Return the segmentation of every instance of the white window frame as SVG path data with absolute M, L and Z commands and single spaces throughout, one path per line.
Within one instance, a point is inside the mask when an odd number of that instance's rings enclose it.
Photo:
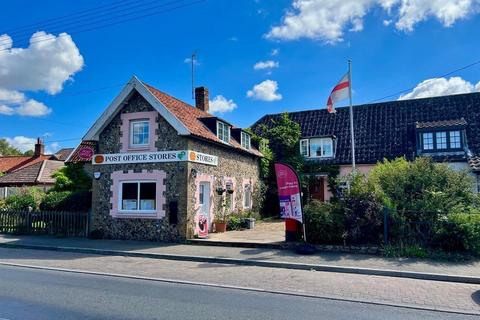
M 243 208 L 246 209 L 252 209 L 253 205 L 252 185 L 250 183 L 244 185 L 243 196 Z M 246 193 L 247 187 L 249 190 L 249 206 L 246 205 L 247 197 L 247 191 Z
M 305 157 L 309 157 L 310 153 L 309 139 L 301 139 L 299 144 L 300 154 L 301 156 Z M 303 148 L 306 148 L 306 153 L 304 152 Z
M 250 148 L 251 150 L 251 136 L 247 133 L 242 131 L 241 134 L 241 143 L 242 147 L 249 150 Z
M 120 213 L 137 214 L 156 214 L 158 209 L 157 192 L 158 192 L 157 187 L 157 181 L 153 180 L 126 180 L 119 182 L 119 189 L 118 194 L 119 192 L 118 203 L 118 210 Z M 155 210 L 139 210 L 141 209 L 133 210 L 127 210 L 123 209 L 123 183 L 137 183 L 137 207 L 140 208 L 140 183 L 155 183 Z
M 333 158 L 334 156 L 333 143 L 333 139 L 331 138 L 310 138 L 309 141 L 309 158 Z M 312 152 L 311 148 L 312 146 L 312 140 L 320 140 L 321 154 L 320 156 L 317 156 L 316 153 Z M 328 141 L 329 146 L 330 144 L 331 154 L 327 155 L 324 155 L 323 149 L 326 141 L 327 143 Z
M 449 131 L 449 148 L 452 149 L 458 149 L 462 148 L 462 132 L 459 130 L 451 130 L 453 131 Z M 458 142 L 458 147 L 456 146 L 454 148 L 453 144 L 453 140 L 454 136 L 456 140 L 457 137 L 457 132 L 458 134 L 458 141 L 455 142 L 455 146 L 456 144 L 456 142 Z
M 422 134 L 422 150 L 426 151 L 435 150 L 435 141 L 434 132 L 425 132 L 423 133 Z M 430 143 L 428 144 L 432 146 L 430 148 L 426 148 L 426 144 L 425 143 L 426 139 L 425 136 L 427 135 L 431 136 L 427 139 L 430 140 L 431 140 L 431 145 Z
M 137 120 L 132 120 L 131 119 L 129 128 L 130 132 L 130 139 L 129 144 L 131 148 L 144 148 L 149 146 L 151 137 L 150 136 L 150 121 L 147 119 L 139 119 Z M 146 123 L 148 128 L 147 134 L 148 133 L 147 139 L 147 143 L 139 144 L 134 144 L 134 125 L 141 123 Z
M 217 137 L 224 143 L 229 144 L 230 140 L 230 126 L 227 124 L 223 122 L 219 121 L 217 121 Z M 225 129 L 226 127 L 226 131 L 225 133 Z M 225 134 L 226 132 L 226 136 Z M 223 140 L 222 138 L 223 136 Z
M 448 149 L 448 135 L 447 131 L 439 131 L 435 133 L 435 146 L 436 150 L 443 150 Z M 440 142 L 440 140 L 441 139 L 444 141 Z M 443 135 L 443 137 L 439 137 L 442 135 Z M 442 147 L 439 146 L 442 145 Z

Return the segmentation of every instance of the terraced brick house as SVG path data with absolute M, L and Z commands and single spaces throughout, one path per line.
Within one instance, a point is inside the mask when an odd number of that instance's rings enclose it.
M 240 210 L 250 210 L 253 204 L 252 194 L 259 179 L 259 160 L 261 154 L 252 142 L 249 134 L 225 120 L 209 113 L 208 89 L 201 87 L 195 89 L 195 106 L 190 105 L 161 91 L 133 77 L 88 131 L 79 145 L 68 159 L 66 163 L 86 163 L 86 171 L 93 176 L 92 197 L 92 229 L 106 238 L 169 241 L 204 235 L 212 230 L 212 222 L 227 213 Z
M 476 182 L 473 188 L 479 192 L 480 185 L 480 92 L 429 98 L 360 105 L 354 106 L 355 147 L 357 168 L 360 172 L 368 173 L 377 162 L 398 157 L 406 157 L 409 161 L 420 156 L 432 157 L 435 161 L 447 163 L 454 168 L 468 170 Z M 339 165 L 341 176 L 351 172 L 351 155 L 349 117 L 349 108 L 337 108 L 337 113 L 331 114 L 324 109 L 294 112 L 288 113 L 291 119 L 300 124 L 302 137 L 299 143 L 299 153 L 307 159 L 326 164 Z M 318 179 L 311 192 L 313 197 L 327 202 L 331 196 L 326 182 L 327 174 L 323 172 L 311 173 Z M 270 114 L 261 118 L 252 127 L 256 132 L 260 130 L 260 124 L 272 125 L 271 120 L 279 118 L 282 114 Z

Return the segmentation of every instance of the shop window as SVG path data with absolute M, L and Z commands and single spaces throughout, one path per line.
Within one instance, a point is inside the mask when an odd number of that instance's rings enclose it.
M 246 184 L 244 187 L 244 209 L 251 209 L 252 207 L 252 189 L 251 184 Z
M 243 148 L 247 149 L 251 149 L 251 138 L 249 134 L 244 132 L 241 132 L 241 144 Z
M 217 124 L 217 137 L 222 141 L 226 143 L 229 143 L 230 141 L 230 126 L 223 122 L 218 121 Z
M 137 121 L 131 121 L 130 124 L 130 146 L 133 147 L 144 147 L 149 145 L 149 121 L 143 120 L 139 120 Z
M 156 210 L 156 182 L 136 182 L 130 181 L 128 182 L 122 182 L 120 190 L 119 198 L 121 202 L 120 207 L 122 211 L 148 213 L 154 213 Z

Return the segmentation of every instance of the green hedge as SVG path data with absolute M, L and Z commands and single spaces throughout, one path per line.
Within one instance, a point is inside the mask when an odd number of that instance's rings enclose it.
M 43 200 L 40 204 L 40 210 L 63 211 L 88 211 L 91 207 L 91 192 L 86 191 L 76 192 L 67 191 L 57 192 L 53 191 L 46 194 Z

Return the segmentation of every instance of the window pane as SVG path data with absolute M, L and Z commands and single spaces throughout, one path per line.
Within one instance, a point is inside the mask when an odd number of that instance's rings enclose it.
M 301 140 L 300 143 L 300 151 L 301 155 L 306 157 L 307 155 L 308 157 L 308 140 Z
M 451 131 L 450 134 L 450 148 L 461 148 L 461 144 L 460 131 Z
M 138 183 L 134 182 L 136 183 L 123 183 L 122 186 L 122 210 L 137 210 L 138 208 L 137 204 L 138 194 Z
M 140 210 L 155 210 L 156 188 L 156 183 L 154 182 L 143 182 L 141 183 L 140 184 Z
M 333 155 L 332 141 L 329 139 L 325 139 L 323 145 L 323 156 L 328 157 Z
M 132 145 L 145 145 L 149 143 L 149 122 L 147 121 L 135 121 L 137 122 L 132 122 Z
M 204 204 L 204 200 L 205 186 L 202 184 L 200 184 L 199 187 L 199 204 L 202 205 Z
M 436 148 L 439 149 L 446 149 L 447 147 L 447 137 L 446 132 L 437 132 L 436 135 Z
M 313 157 L 320 157 L 322 156 L 321 149 L 321 139 L 311 139 L 310 142 L 310 155 Z
M 433 150 L 433 133 L 423 133 L 423 149 L 426 150 Z

